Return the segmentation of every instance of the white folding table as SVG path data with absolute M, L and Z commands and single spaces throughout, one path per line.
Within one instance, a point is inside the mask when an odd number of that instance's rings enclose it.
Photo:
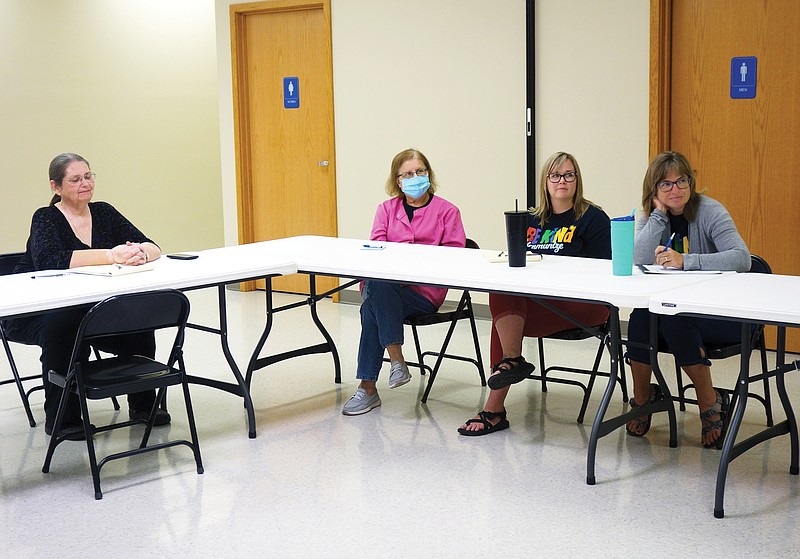
M 293 256 L 299 272 L 312 276 L 319 275 L 353 278 L 357 280 L 370 279 L 527 296 L 543 299 L 566 299 L 607 305 L 611 313 L 611 331 L 606 341 L 611 357 L 611 375 L 592 428 L 587 459 L 587 484 L 595 484 L 595 457 L 598 440 L 636 416 L 635 411 L 604 422 L 605 413 L 610 403 L 620 370 L 619 356 L 619 307 L 647 308 L 653 294 L 670 289 L 682 289 L 709 281 L 718 276 L 693 274 L 644 274 L 636 268 L 632 276 L 613 276 L 610 260 L 569 257 L 544 256 L 541 261 L 528 263 L 526 267 L 512 268 L 504 263 L 490 263 L 480 250 L 406 243 L 377 243 L 365 240 L 314 236 L 299 236 L 266 242 L 271 250 Z M 275 356 L 263 359 L 257 358 L 266 338 L 266 331 L 254 353 L 247 371 L 248 384 L 254 370 L 274 362 Z M 676 420 L 673 406 L 665 400 L 653 405 L 670 414 L 671 446 L 677 446 Z M 312 309 L 318 297 L 313 292 L 308 302 Z M 283 354 L 278 358 L 296 357 L 297 351 Z M 338 358 L 330 341 L 336 364 L 338 377 Z
M 0 277 L 0 318 L 5 319 L 98 302 L 113 295 L 168 289 L 190 290 L 217 286 L 220 318 L 219 329 L 190 323 L 189 327 L 219 335 L 223 352 L 236 380 L 235 384 L 194 376 L 189 377 L 190 381 L 223 390 L 243 398 L 248 417 L 249 435 L 253 439 L 256 435 L 253 405 L 243 377 L 230 352 L 227 336 L 227 311 L 225 293 L 225 284 L 254 279 L 295 273 L 297 269 L 294 259 L 269 249 L 265 242 L 200 251 L 197 260 L 175 260 L 162 257 L 152 263 L 153 270 L 111 277 L 104 277 L 70 273 L 66 270 L 8 275 Z
M 740 372 L 737 382 L 737 404 L 732 416 L 720 458 L 715 494 L 714 517 L 724 518 L 724 491 L 729 463 L 752 447 L 771 438 L 788 434 L 791 442 L 790 474 L 797 475 L 800 471 L 798 460 L 798 435 L 797 424 L 785 386 L 784 373 L 800 368 L 800 360 L 786 365 L 785 360 L 785 341 L 786 327 L 800 327 L 800 277 L 769 274 L 725 274 L 709 282 L 696 285 L 687 290 L 675 289 L 654 294 L 649 305 L 650 311 L 661 315 L 684 315 L 719 318 L 740 321 L 742 325 L 741 345 L 742 349 Z M 751 323 L 764 323 L 778 326 L 778 336 L 775 369 L 766 375 L 776 377 L 777 390 L 787 419 L 737 444 L 736 437 L 746 408 L 748 384 L 762 379 L 764 375 L 749 376 L 750 349 L 750 327 Z

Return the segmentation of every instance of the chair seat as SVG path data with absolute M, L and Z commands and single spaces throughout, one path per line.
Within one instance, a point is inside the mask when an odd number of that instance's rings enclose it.
M 142 356 L 119 356 L 96 361 L 88 362 L 82 365 L 82 371 L 87 399 L 100 399 L 132 393 L 150 390 L 165 386 L 181 384 L 181 372 L 162 363 Z M 56 384 L 63 387 L 65 383 L 65 376 L 54 371 L 50 371 L 50 380 Z
M 718 347 L 707 347 L 706 349 L 708 358 L 712 360 L 717 359 L 722 359 L 741 354 L 741 348 L 740 344 L 734 344 L 734 345 Z
M 543 336 L 544 338 L 571 341 L 583 340 L 594 337 L 591 332 L 580 328 L 575 328 L 554 333 L 549 335 Z M 600 328 L 602 325 L 595 326 Z
M 411 326 L 425 326 L 452 322 L 456 317 L 458 312 L 454 311 L 448 312 L 437 312 L 413 316 L 409 317 L 404 320 L 404 324 Z

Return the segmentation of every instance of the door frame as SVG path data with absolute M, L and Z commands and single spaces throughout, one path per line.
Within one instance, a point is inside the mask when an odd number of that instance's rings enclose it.
M 671 113 L 671 83 L 672 17 L 672 0 L 650 0 L 650 55 L 649 96 L 649 160 L 671 147 L 670 127 Z

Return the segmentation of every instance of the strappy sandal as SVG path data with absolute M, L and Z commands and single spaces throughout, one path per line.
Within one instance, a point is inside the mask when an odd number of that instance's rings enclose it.
M 701 443 L 704 448 L 711 448 L 722 449 L 728 425 L 728 421 L 729 417 L 728 410 L 730 404 L 729 397 L 726 391 L 721 389 L 715 389 L 717 397 L 716 401 L 712 407 L 700 413 L 700 417 L 702 425 L 701 434 Z M 709 432 L 720 430 L 720 435 L 712 444 L 703 444 L 702 441 Z M 710 419 L 714 414 L 719 414 L 720 419 L 715 421 Z
M 527 362 L 522 356 L 506 358 L 502 360 L 493 367 L 493 373 L 487 381 L 488 386 L 492 389 L 496 390 L 520 382 L 529 376 L 535 370 L 535 366 Z M 501 367 L 506 364 L 508 368 Z
M 650 429 L 652 417 L 652 412 L 644 420 L 640 417 L 635 418 L 626 424 L 626 430 L 628 435 L 639 437 L 644 436 Z M 634 398 L 630 398 L 629 403 L 632 410 L 636 408 L 641 407 L 659 400 L 663 397 L 659 384 L 650 384 L 650 393 L 647 401 L 643 404 L 637 404 Z
M 507 416 L 506 410 L 499 412 L 491 412 L 484 410 L 478 413 L 478 418 L 469 419 L 465 423 L 467 426 L 478 423 L 483 425 L 483 429 L 477 430 L 470 430 L 463 428 L 458 429 L 459 434 L 467 436 L 481 436 L 506 429 L 510 426 Z M 500 421 L 496 424 L 492 424 L 490 420 L 500 417 Z

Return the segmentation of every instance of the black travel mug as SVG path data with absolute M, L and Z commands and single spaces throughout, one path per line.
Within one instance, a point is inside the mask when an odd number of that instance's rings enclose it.
M 526 266 L 527 241 L 527 229 L 529 212 L 516 210 L 514 211 L 506 211 L 505 214 L 507 241 L 508 263 L 510 267 L 522 267 Z

